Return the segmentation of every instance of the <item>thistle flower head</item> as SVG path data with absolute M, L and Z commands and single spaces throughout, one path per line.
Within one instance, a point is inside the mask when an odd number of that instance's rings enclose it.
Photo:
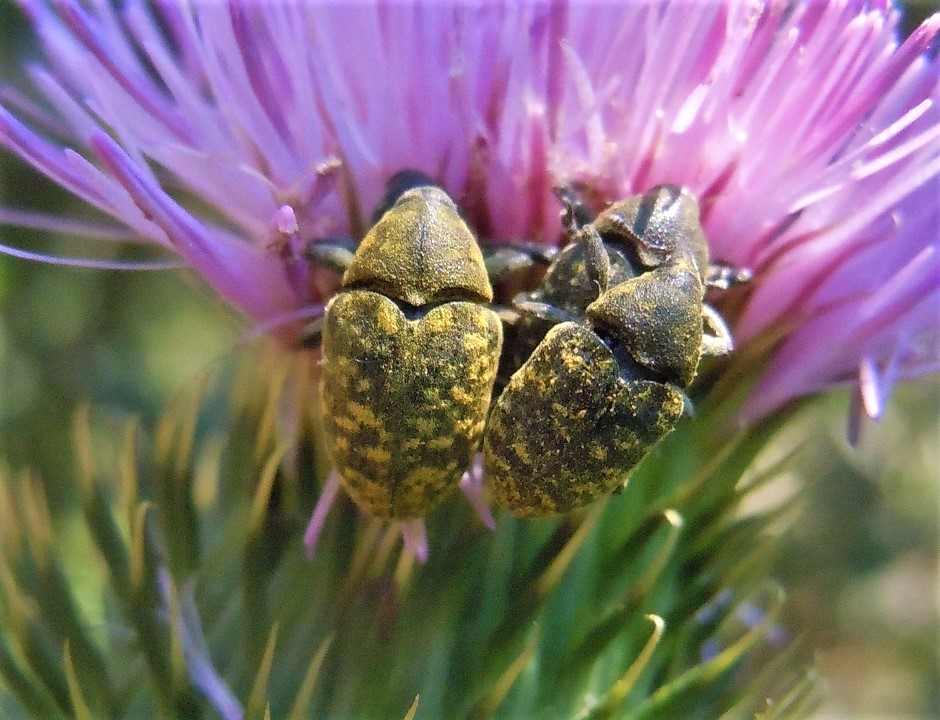
M 183 259 L 225 299 L 263 327 L 276 326 L 287 344 L 295 343 L 303 317 L 314 314 L 334 286 L 301 258 L 305 243 L 330 235 L 360 235 L 389 175 L 402 168 L 422 169 L 456 197 L 473 225 L 488 242 L 522 238 L 555 245 L 562 240 L 553 184 L 576 181 L 605 202 L 667 182 L 685 186 L 698 196 L 714 257 L 753 269 L 756 280 L 726 312 L 734 316 L 737 344 L 758 346 L 770 363 L 744 410 L 744 419 L 757 420 L 798 395 L 857 379 L 868 415 L 878 416 L 892 380 L 934 369 L 938 363 L 937 316 L 940 280 L 936 227 L 940 142 L 936 15 L 899 44 L 898 13 L 885 3 L 831 2 L 427 4 L 169 3 L 80 4 L 74 0 L 20 0 L 43 43 L 45 60 L 28 68 L 38 102 L 7 87 L 0 108 L 0 143 L 114 220 L 113 227 L 66 222 L 77 235 L 122 236 Z M 7 211 L 0 221 L 46 227 L 50 219 Z

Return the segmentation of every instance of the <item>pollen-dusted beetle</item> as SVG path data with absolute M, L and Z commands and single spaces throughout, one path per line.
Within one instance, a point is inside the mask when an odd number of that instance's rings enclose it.
M 484 473 L 497 501 L 518 516 L 538 516 L 562 513 L 590 503 L 622 486 L 629 471 L 672 429 L 684 410 L 684 389 L 694 377 L 702 354 L 725 354 L 732 348 L 730 333 L 717 311 L 702 302 L 706 285 L 725 287 L 748 278 L 746 272 L 709 264 L 707 241 L 700 226 L 696 198 L 680 187 L 665 185 L 613 205 L 589 222 L 576 195 L 567 189 L 558 191 L 565 208 L 563 223 L 576 242 L 560 252 L 539 290 L 515 297 L 511 306 L 516 356 L 535 346 L 527 360 L 514 372 L 491 410 L 484 441 Z M 513 352 L 504 353 L 504 362 L 513 362 Z
M 362 509 L 377 517 L 403 520 L 422 517 L 456 487 L 480 445 L 500 354 L 503 330 L 498 315 L 487 306 L 492 300 L 492 289 L 477 241 L 448 195 L 421 174 L 408 170 L 393 177 L 375 223 L 354 253 L 342 243 L 314 243 L 306 251 L 314 261 L 344 271 L 342 286 L 308 336 L 308 343 L 322 342 L 322 389 L 326 430 L 334 464 L 349 495 Z

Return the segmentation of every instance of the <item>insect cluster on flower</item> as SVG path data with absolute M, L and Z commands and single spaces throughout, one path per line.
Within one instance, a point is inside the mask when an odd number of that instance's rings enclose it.
M 519 245 L 485 257 L 453 201 L 421 172 L 405 171 L 394 175 L 373 219 L 375 223 L 357 248 L 344 241 L 314 241 L 306 251 L 311 260 L 343 273 L 341 289 L 327 305 L 324 316 L 308 328 L 306 344 L 322 344 L 322 387 L 326 431 L 337 472 L 348 493 L 363 510 L 377 517 L 406 520 L 422 517 L 456 487 L 482 444 L 484 479 L 494 500 L 518 516 L 541 516 L 567 512 L 590 503 L 617 489 L 654 444 L 673 429 L 688 401 L 683 391 L 693 380 L 702 354 L 726 354 L 732 348 L 730 333 L 718 313 L 703 302 L 706 286 L 724 287 L 747 278 L 746 272 L 711 264 L 695 198 L 680 187 L 665 185 L 615 204 L 595 216 L 572 188 L 559 189 L 563 226 L 573 242 L 556 254 Z M 524 265 L 550 264 L 538 289 L 516 295 L 506 307 L 494 307 L 492 284 Z

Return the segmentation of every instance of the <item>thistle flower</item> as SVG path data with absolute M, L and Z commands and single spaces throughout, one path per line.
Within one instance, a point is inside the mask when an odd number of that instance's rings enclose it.
M 109 227 L 55 219 L 56 226 L 84 236 L 122 236 L 181 258 L 229 302 L 263 328 L 275 326 L 286 344 L 295 344 L 304 316 L 316 315 L 333 286 L 300 258 L 305 243 L 330 235 L 360 235 L 387 178 L 402 167 L 425 170 L 456 198 L 487 242 L 523 238 L 552 245 L 562 241 L 552 185 L 577 181 L 608 201 L 666 182 L 687 186 L 701 201 L 704 225 L 716 258 L 754 269 L 752 288 L 727 307 L 739 345 L 753 344 L 768 367 L 743 410 L 743 420 L 755 421 L 794 398 L 840 383 L 857 381 L 867 414 L 877 418 L 893 381 L 937 368 L 940 271 L 936 240 L 940 151 L 936 41 L 940 17 L 930 18 L 899 46 L 897 12 L 885 5 L 850 2 L 657 4 L 529 3 L 519 7 L 465 4 L 320 6 L 300 3 L 128 3 L 118 12 L 110 4 L 20 0 L 45 48 L 46 62 L 29 68 L 41 105 L 9 88 L 1 95 L 0 142 L 117 222 Z M 53 219 L 6 211 L 0 220 L 45 228 Z
M 899 46 L 893 9 L 861 3 L 563 3 L 487 4 L 143 3 L 19 0 L 44 46 L 45 61 L 28 69 L 39 99 L 6 87 L 0 96 L 0 143 L 103 214 L 89 221 L 0 209 L 0 222 L 149 246 L 158 256 L 148 266 L 185 263 L 281 348 L 236 382 L 232 425 L 223 446 L 194 439 L 200 397 L 170 411 L 153 433 L 131 426 L 116 479 L 95 470 L 85 417 L 78 420 L 79 484 L 86 533 L 109 575 L 107 604 L 134 639 L 132 649 L 109 637 L 107 656 L 87 635 L 35 478 L 0 472 L 0 583 L 9 638 L 0 640 L 0 672 L 21 705 L 36 715 L 198 714 L 207 704 L 222 717 L 261 717 L 269 700 L 275 716 L 375 716 L 408 707 L 418 690 L 426 717 L 754 717 L 799 717 L 812 701 L 812 678 L 782 670 L 798 652 L 791 646 L 760 673 L 749 659 L 762 640 L 784 641 L 776 622 L 781 594 L 764 581 L 772 548 L 764 532 L 788 507 L 741 519 L 732 510 L 778 468 L 753 469 L 769 431 L 757 423 L 796 398 L 859 377 L 864 409 L 877 416 L 892 380 L 935 368 L 938 285 L 935 186 L 940 167 L 935 46 L 940 17 L 933 17 Z M 317 492 L 310 478 L 325 475 L 320 423 L 310 398 L 316 362 L 296 349 L 305 322 L 320 313 L 336 279 L 303 259 L 307 243 L 331 236 L 360 236 L 389 176 L 404 167 L 425 171 L 452 195 L 485 243 L 563 241 L 552 186 L 575 182 L 600 204 L 669 182 L 697 195 L 714 258 L 753 269 L 755 281 L 721 301 L 741 350 L 711 390 L 747 381 L 737 370 L 765 367 L 740 413 L 746 429 L 731 442 L 710 423 L 689 424 L 657 447 L 621 496 L 560 519 L 522 524 L 500 515 L 491 534 L 463 508 L 447 502 L 433 515 L 432 557 L 418 574 L 412 560 L 423 551 L 415 529 L 406 536 L 412 551 L 396 556 L 393 539 L 378 524 L 314 512 L 311 529 L 324 551 L 300 566 L 304 511 L 335 494 L 335 477 Z

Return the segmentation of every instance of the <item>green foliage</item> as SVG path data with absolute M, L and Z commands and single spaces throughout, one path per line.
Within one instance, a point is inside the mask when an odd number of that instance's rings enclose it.
M 657 447 L 618 496 L 557 519 L 521 521 L 500 512 L 495 532 L 488 531 L 460 497 L 452 497 L 429 517 L 430 560 L 423 567 L 401 551 L 397 528 L 364 517 L 346 500 L 329 517 L 312 561 L 303 557 L 302 532 L 327 469 L 316 405 L 316 360 L 308 354 L 289 359 L 271 352 L 238 372 L 228 428 L 216 433 L 197 430 L 208 384 L 199 382 L 150 430 L 129 422 L 111 463 L 83 411 L 75 417 L 80 523 L 59 512 L 51 520 L 39 480 L 28 472 L 0 474 L 0 677 L 0 705 L 33 717 L 121 717 L 370 718 L 787 718 L 804 716 L 815 702 L 815 681 L 797 644 L 781 645 L 777 623 L 783 593 L 767 579 L 775 538 L 767 529 L 788 513 L 779 506 L 748 516 L 736 511 L 744 499 L 780 471 L 758 458 L 772 432 L 757 428 L 729 443 L 707 421 L 708 407 Z M 82 593 L 83 581 L 102 591 Z

